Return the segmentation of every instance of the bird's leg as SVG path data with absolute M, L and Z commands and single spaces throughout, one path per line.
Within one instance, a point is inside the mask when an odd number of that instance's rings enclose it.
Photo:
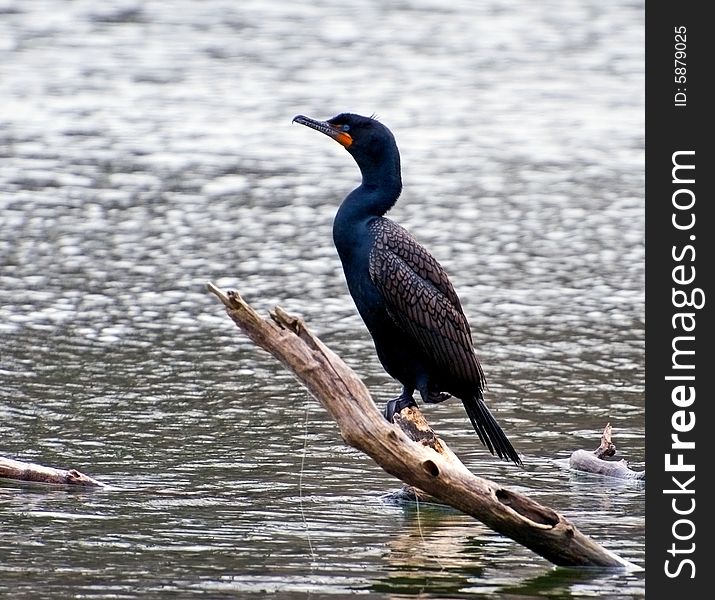
M 418 406 L 412 396 L 412 390 L 408 390 L 407 388 L 404 388 L 400 396 L 387 402 L 384 413 L 385 418 L 390 422 L 393 422 L 393 416 L 405 408 L 412 406 Z

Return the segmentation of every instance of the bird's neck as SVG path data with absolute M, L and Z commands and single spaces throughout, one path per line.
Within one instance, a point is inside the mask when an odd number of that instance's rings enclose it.
M 362 174 L 362 183 L 345 198 L 337 212 L 333 226 L 333 239 L 343 264 L 348 264 L 369 252 L 370 243 L 366 227 L 371 220 L 382 216 L 392 208 L 400 195 L 402 188 L 399 153 L 394 153 L 388 160 L 383 159 L 376 163 L 367 164 L 362 161 L 358 163 Z
M 381 161 L 379 164 L 361 165 L 362 183 L 345 198 L 339 210 L 339 215 L 343 220 L 357 221 L 382 216 L 392 208 L 399 197 L 402 190 L 402 185 L 399 155 L 395 155 L 390 159 Z

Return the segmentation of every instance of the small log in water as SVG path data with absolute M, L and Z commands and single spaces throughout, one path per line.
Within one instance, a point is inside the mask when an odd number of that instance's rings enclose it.
M 645 480 L 645 471 L 635 471 L 629 468 L 626 459 L 616 460 L 607 460 L 616 454 L 616 447 L 612 440 L 612 427 L 609 422 L 604 429 L 599 447 L 591 452 L 584 450 L 575 450 L 569 458 L 569 467 L 574 470 L 622 479 L 635 480 Z
M 106 485 L 74 469 L 67 470 L 50 467 L 28 462 L 19 461 L 5 457 L 0 457 L 0 479 L 12 480 L 21 482 L 88 487 L 106 487 Z
M 229 316 L 252 341 L 270 353 L 293 372 L 296 377 L 323 406 L 337 423 L 341 435 L 347 444 L 365 453 L 387 472 L 438 500 L 474 517 L 495 531 L 507 536 L 557 565 L 572 566 L 641 569 L 635 565 L 606 549 L 580 532 L 567 518 L 522 494 L 471 473 L 432 430 L 424 431 L 417 421 L 416 414 L 426 423 L 418 408 L 403 410 L 396 424 L 388 423 L 378 409 L 361 380 L 342 360 L 307 329 L 303 321 L 277 308 L 270 314 L 270 319 L 264 319 L 234 291 L 224 292 L 209 282 L 208 287 L 223 303 Z

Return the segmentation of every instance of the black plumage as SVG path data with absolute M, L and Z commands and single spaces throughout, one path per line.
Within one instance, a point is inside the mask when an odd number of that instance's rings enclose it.
M 480 439 L 493 454 L 521 465 L 521 459 L 485 404 L 483 395 L 486 379 L 473 345 L 470 329 L 457 295 L 445 271 L 433 256 L 404 228 L 383 216 L 395 204 L 402 190 L 400 156 L 394 137 L 388 128 L 373 118 L 344 113 L 326 121 L 318 121 L 302 116 L 295 117 L 294 121 L 322 132 L 342 144 L 355 159 L 361 171 L 362 183 L 345 198 L 336 215 L 333 228 L 333 239 L 341 259 L 349 290 L 364 321 L 373 338 L 378 357 L 386 371 L 403 385 L 402 395 L 387 404 L 385 414 L 388 419 L 404 407 L 414 405 L 413 393 L 417 389 L 425 403 L 438 403 L 452 396 L 461 399 L 471 422 Z

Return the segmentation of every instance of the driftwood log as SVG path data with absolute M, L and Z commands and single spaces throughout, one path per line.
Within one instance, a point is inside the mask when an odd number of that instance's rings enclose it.
M 584 450 L 575 450 L 569 458 L 569 467 L 573 470 L 629 480 L 645 480 L 645 471 L 635 471 L 629 468 L 626 460 L 608 460 L 616 454 L 616 447 L 612 440 L 612 427 L 609 422 L 604 429 L 599 447 L 592 452 Z
M 477 519 L 495 531 L 512 539 L 557 565 L 566 566 L 598 567 L 640 570 L 637 566 L 608 550 L 580 532 L 569 520 L 555 511 L 523 495 L 470 472 L 428 425 L 418 409 L 410 408 L 402 411 L 394 424 L 387 422 L 376 406 L 364 384 L 342 360 L 307 329 L 303 321 L 276 307 L 270 314 L 270 319 L 264 319 L 234 291 L 225 292 L 208 282 L 208 289 L 222 301 L 229 316 L 252 341 L 270 353 L 293 372 L 296 377 L 323 406 L 337 423 L 341 435 L 347 444 L 365 453 L 387 472 L 413 487 Z
M 20 461 L 0 456 L 0 480 L 4 479 L 22 482 L 100 488 L 106 487 L 106 485 L 89 476 L 74 469 L 65 470 L 41 465 L 33 463 Z

